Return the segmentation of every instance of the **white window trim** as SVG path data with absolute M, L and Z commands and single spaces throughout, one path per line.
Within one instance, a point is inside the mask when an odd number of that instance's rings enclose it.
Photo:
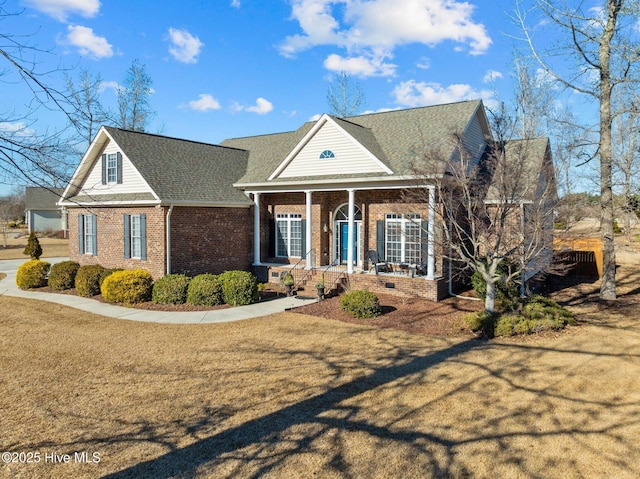
M 389 256 L 389 223 L 400 223 L 400 256 L 399 263 L 407 263 L 407 241 L 406 224 L 412 224 L 417 225 L 419 237 L 418 242 L 408 242 L 411 244 L 417 244 L 418 248 L 417 261 L 413 261 L 416 263 L 420 263 L 422 259 L 421 244 L 422 239 L 421 216 L 420 214 L 400 214 L 388 213 L 385 217 L 385 248 L 387 259 Z M 398 244 L 395 240 L 393 243 Z
M 128 240 L 130 243 L 130 251 L 132 259 L 142 259 L 142 238 L 141 219 L 141 215 L 130 215 L 130 221 L 129 236 Z M 135 235 L 134 221 L 137 220 L 137 235 Z M 137 255 L 136 252 L 135 245 L 136 241 L 138 246 L 137 251 Z
M 84 254 L 86 255 L 95 256 L 96 248 L 96 232 L 93 228 L 93 215 L 88 214 L 83 216 L 84 248 Z
M 281 258 L 300 258 L 303 252 L 299 255 L 290 255 L 292 248 L 292 223 L 297 222 L 301 223 L 302 219 L 302 215 L 299 213 L 278 213 L 276 216 L 276 257 Z M 280 251 L 280 229 L 277 223 L 286 223 L 286 254 Z M 300 250 L 302 250 L 302 235 L 300 238 Z M 301 230 L 301 235 L 304 233 Z M 300 230 L 302 226 L 300 225 Z
M 106 168 L 106 176 L 107 184 L 113 184 L 117 183 L 118 175 L 118 168 L 117 153 L 108 153 L 106 160 L 107 163 Z

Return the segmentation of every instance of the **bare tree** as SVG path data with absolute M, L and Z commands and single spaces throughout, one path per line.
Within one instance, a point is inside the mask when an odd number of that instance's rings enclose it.
M 42 112 L 53 112 L 59 114 L 67 120 L 72 107 L 64 93 L 48 84 L 46 80 L 61 72 L 57 69 L 49 70 L 43 69 L 36 59 L 50 55 L 49 51 L 43 50 L 30 44 L 31 36 L 23 34 L 12 34 L 12 21 L 23 12 L 10 13 L 5 7 L 5 2 L 0 0 L 0 20 L 3 24 L 0 34 L 0 81 L 12 87 L 26 92 L 30 100 L 25 105 L 10 107 L 4 104 L 0 109 L 0 177 L 11 184 L 24 183 L 53 186 L 63 185 L 68 180 L 74 159 L 72 150 L 69 146 L 67 130 L 38 129 L 38 120 Z
M 344 71 L 337 74 L 328 85 L 327 100 L 331 114 L 341 118 L 352 116 L 360 112 L 366 103 L 361 84 Z
M 101 125 L 105 123 L 109 123 L 112 115 L 103 106 L 100 100 L 100 96 L 102 85 L 102 80 L 100 74 L 93 75 L 88 69 L 83 69 L 80 73 L 77 85 L 69 75 L 65 74 L 65 79 L 67 87 L 67 96 L 73 107 L 69 115 L 72 124 L 77 131 L 79 136 L 86 144 L 90 144 L 94 136 Z
M 151 77 L 147 74 L 145 65 L 141 63 L 138 59 L 135 59 L 128 70 L 126 79 L 123 86 L 118 87 L 117 91 L 119 118 L 119 127 L 135 131 L 145 131 L 148 123 L 155 113 L 150 104 L 150 98 L 153 91 L 152 86 L 153 83 Z
M 535 12 L 541 12 L 547 21 L 536 25 L 548 24 L 562 35 L 560 40 L 547 48 L 539 48 L 530 22 L 520 0 L 517 5 L 516 17 L 525 35 L 525 39 L 538 62 L 544 70 L 566 88 L 591 97 L 597 102 L 599 110 L 599 133 L 598 154 L 600 165 L 601 224 L 604 261 L 600 295 L 602 300 L 616 300 L 615 249 L 613 226 L 614 216 L 612 162 L 612 127 L 614 118 L 623 108 L 614 109 L 612 102 L 612 93 L 617 86 L 630 82 L 636 83 L 640 76 L 638 65 L 639 49 L 637 40 L 638 34 L 637 26 L 638 0 L 603 0 L 601 8 L 591 8 L 583 2 L 573 2 L 562 0 L 533 0 Z
M 9 195 L 0 198 L 0 226 L 2 231 L 3 243 L 3 247 L 7 248 L 7 240 L 9 224 L 12 221 L 18 222 L 24 217 L 25 205 L 25 196 L 23 187 L 14 187 Z
M 428 187 L 435 187 L 439 204 L 437 216 L 443 257 L 457 266 L 460 272 L 478 273 L 486 283 L 485 311 L 494 313 L 498 283 L 521 282 L 531 273 L 542 269 L 550 260 L 553 238 L 552 234 L 553 206 L 556 200 L 554 173 L 547 139 L 505 141 L 491 141 L 480 161 L 466 150 L 462 136 L 456 133 L 452 138 L 458 154 L 444 160 L 435 152 L 428 152 L 420 164 L 415 166 L 415 174 L 424 180 L 424 187 L 407 192 L 413 201 L 428 202 Z M 444 175 L 435 173 L 444 169 Z

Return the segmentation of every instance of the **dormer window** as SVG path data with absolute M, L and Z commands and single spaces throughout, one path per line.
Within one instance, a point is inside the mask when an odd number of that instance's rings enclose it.
M 330 150 L 325 150 L 320 154 L 319 159 L 331 159 L 335 158 L 335 154 Z

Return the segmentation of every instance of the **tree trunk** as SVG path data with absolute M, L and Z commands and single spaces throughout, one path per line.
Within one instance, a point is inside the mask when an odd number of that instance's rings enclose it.
M 615 255 L 615 248 L 613 227 L 614 211 L 612 185 L 612 127 L 611 96 L 613 87 L 610 72 L 610 56 L 611 44 L 616 28 L 617 17 L 621 6 L 620 0 L 607 0 L 608 17 L 599 48 L 600 72 L 600 175 L 601 197 L 601 223 L 603 247 L 603 269 L 600 293 L 600 298 L 604 300 L 616 300 Z
M 493 313 L 495 310 L 496 285 L 494 281 L 487 281 L 486 284 L 485 310 L 485 312 L 489 313 Z

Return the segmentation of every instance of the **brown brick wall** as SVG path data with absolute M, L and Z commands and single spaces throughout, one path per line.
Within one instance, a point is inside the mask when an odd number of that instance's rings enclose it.
M 108 268 L 123 268 L 130 269 L 141 268 L 149 271 L 155 279 L 164 275 L 165 270 L 164 227 L 164 210 L 153 207 L 139 207 L 135 208 L 94 208 L 90 209 L 70 208 L 68 213 L 70 259 L 78 262 L 82 265 L 99 264 Z M 131 259 L 124 260 L 124 214 L 146 214 L 147 250 L 147 260 Z M 97 256 L 78 253 L 78 214 L 95 214 L 97 222 L 96 232 L 97 250 Z
M 192 275 L 208 272 L 218 274 L 228 270 L 250 270 L 253 259 L 253 208 L 209 208 L 175 207 L 171 216 L 171 272 Z

